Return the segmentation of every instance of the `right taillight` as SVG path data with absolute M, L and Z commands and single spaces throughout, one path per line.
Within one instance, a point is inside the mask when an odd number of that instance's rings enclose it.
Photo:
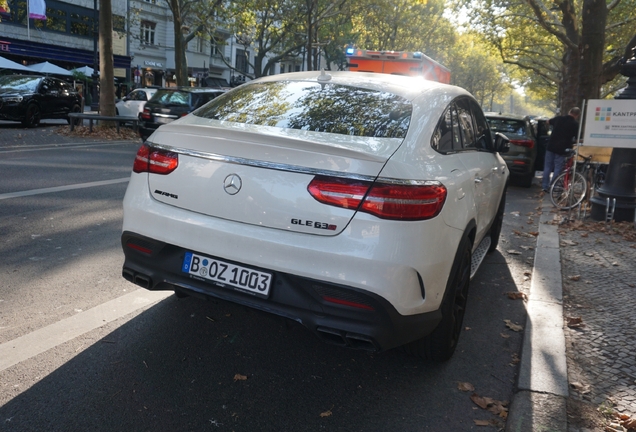
M 133 169 L 134 173 L 141 173 L 145 172 L 164 175 L 171 173 L 178 167 L 178 154 L 164 150 L 153 148 L 146 144 L 143 144 L 139 149 L 135 158 Z
M 447 194 L 447 189 L 440 183 L 435 181 L 421 182 L 414 182 L 410 184 L 379 182 L 372 183 L 345 179 L 317 176 L 309 184 L 308 191 L 319 202 L 339 207 L 355 209 L 371 214 L 383 219 L 398 220 L 424 220 L 432 218 L 439 214 L 444 204 Z
M 534 140 L 510 140 L 510 144 L 513 144 L 529 148 L 533 148 L 534 146 Z

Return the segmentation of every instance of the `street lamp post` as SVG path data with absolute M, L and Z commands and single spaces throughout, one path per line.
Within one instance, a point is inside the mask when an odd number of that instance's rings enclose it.
M 91 111 L 99 111 L 99 98 L 97 86 L 98 81 L 99 77 L 98 72 L 98 23 L 98 17 L 97 0 L 94 0 L 93 29 L 93 46 L 94 50 L 93 57 L 92 90 Z

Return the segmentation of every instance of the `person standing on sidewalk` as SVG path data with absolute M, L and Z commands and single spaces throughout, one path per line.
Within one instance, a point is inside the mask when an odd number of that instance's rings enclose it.
M 552 126 L 552 133 L 546 150 L 542 184 L 542 188 L 544 192 L 548 192 L 551 184 L 550 176 L 552 173 L 552 180 L 556 179 L 561 172 L 565 162 L 566 149 L 571 149 L 577 137 L 579 127 L 578 120 L 581 110 L 577 107 L 573 107 L 566 116 L 557 116 L 547 121 L 548 125 Z

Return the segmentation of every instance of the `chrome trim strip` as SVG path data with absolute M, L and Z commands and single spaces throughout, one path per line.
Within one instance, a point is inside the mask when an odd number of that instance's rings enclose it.
M 151 147 L 188 156 L 220 162 L 254 167 L 294 173 L 317 175 L 372 182 L 377 181 L 387 184 L 398 185 L 427 186 L 443 186 L 440 181 L 400 179 L 369 176 L 365 175 L 346 173 L 336 171 L 311 168 L 288 164 L 276 163 L 238 157 L 228 156 L 176 147 L 167 145 L 151 143 L 147 140 L 147 144 Z
M 159 113 L 152 113 L 150 114 L 157 117 L 168 118 L 180 118 L 176 115 L 165 114 Z

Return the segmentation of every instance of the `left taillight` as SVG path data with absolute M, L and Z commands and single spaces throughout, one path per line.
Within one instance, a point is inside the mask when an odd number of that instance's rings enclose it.
M 135 158 L 133 169 L 134 173 L 141 173 L 145 172 L 164 175 L 171 173 L 178 167 L 178 154 L 176 153 L 160 149 L 154 148 L 144 143 L 139 149 Z
M 373 215 L 383 219 L 412 221 L 430 219 L 438 215 L 442 209 L 447 195 L 447 190 L 441 183 L 433 181 L 410 184 L 398 184 L 378 182 L 372 183 L 345 179 L 317 176 L 309 184 L 308 191 L 319 202 L 344 208 L 356 209 Z

